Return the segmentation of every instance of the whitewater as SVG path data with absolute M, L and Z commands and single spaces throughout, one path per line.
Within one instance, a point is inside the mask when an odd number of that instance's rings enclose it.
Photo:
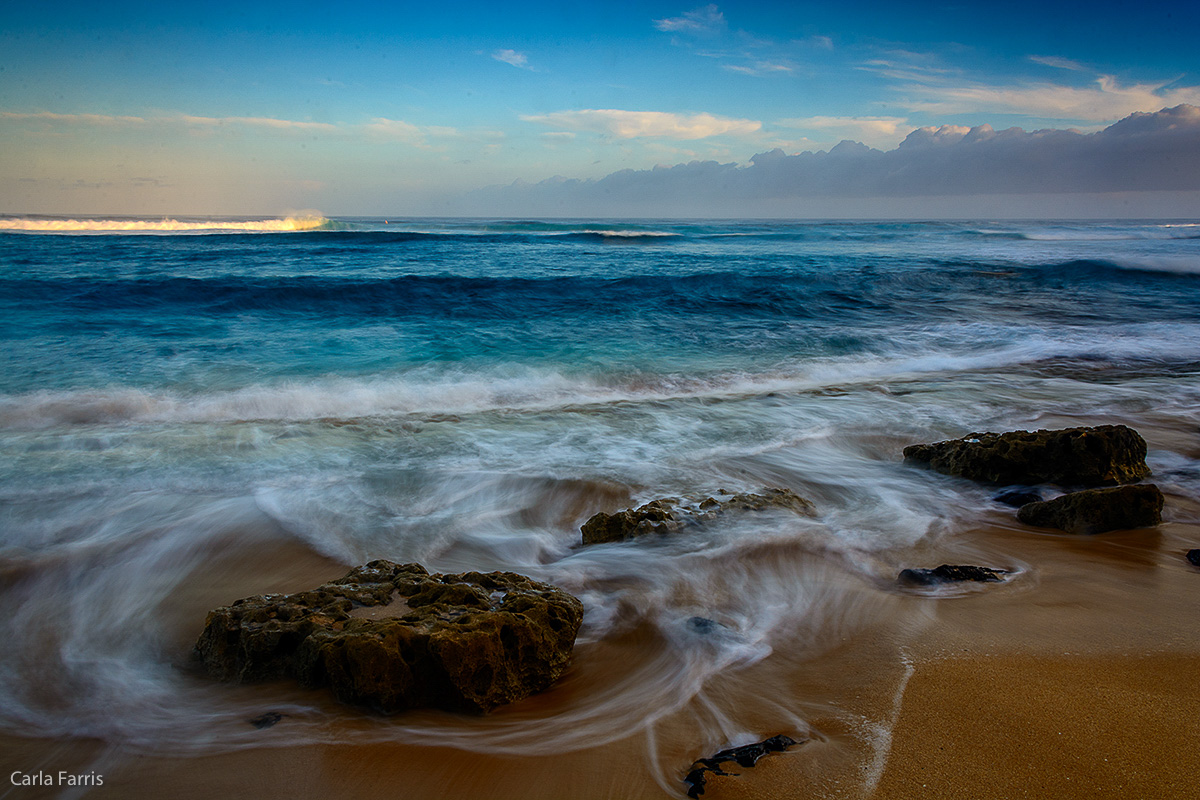
M 0 218 L 0 595 L 8 612 L 0 622 L 0 731 L 23 735 L 91 737 L 138 752 L 202 753 L 262 745 L 261 735 L 244 721 L 268 708 L 289 715 L 287 742 L 413 741 L 493 754 L 558 753 L 621 739 L 683 712 L 712 744 L 762 739 L 764 716 L 783 730 L 804 730 L 807 713 L 768 679 L 828 650 L 889 603 L 887 586 L 915 551 L 934 542 L 955 548 L 975 509 L 992 507 L 988 488 L 936 477 L 901 462 L 903 446 L 981 431 L 1114 423 L 1168 432 L 1200 426 L 1200 226 L 1191 220 L 1088 222 L 788 222 L 782 221 L 335 219 L 310 214 L 281 220 Z M 572 670 L 548 699 L 472 719 L 433 711 L 347 722 L 329 699 L 291 687 L 226 687 L 198 675 L 190 652 L 208 609 L 256 592 L 300 590 L 372 558 L 419 562 L 432 571 L 510 570 L 559 585 L 584 600 L 585 615 Z M 667 496 L 772 487 L 790 488 L 815 503 L 816 517 L 749 516 L 670 540 L 580 547 L 579 525 L 591 515 Z M 1148 458 L 1163 491 L 1200 501 L 1200 452 L 1167 444 L 1152 448 Z M 720 635 L 698 636 L 692 619 L 715 620 Z M 751 687 L 736 682 L 753 665 L 759 678 Z

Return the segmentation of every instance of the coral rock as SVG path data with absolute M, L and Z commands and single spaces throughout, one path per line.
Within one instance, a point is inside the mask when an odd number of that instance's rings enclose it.
M 482 712 L 545 689 L 565 671 L 582 618 L 582 603 L 564 591 L 510 572 L 431 575 L 421 565 L 374 561 L 307 593 L 250 597 L 210 612 L 195 651 L 212 677 L 241 682 L 292 676 L 308 686 L 329 686 L 340 700 L 389 712 L 424 706 Z
M 1133 483 L 1149 475 L 1150 471 L 1145 462 L 1146 443 L 1137 432 L 1122 424 L 1059 430 L 1017 431 L 1005 433 L 974 433 L 959 439 L 907 446 L 903 452 L 905 460 L 928 463 L 933 470 L 990 483 L 1035 485 L 1042 483 L 1053 483 L 1066 486 L 1103 486 Z
M 1093 489 L 1070 493 L 1047 501 L 1031 503 L 1018 509 L 1018 519 L 1028 525 L 1058 529 L 1077 534 L 1092 534 L 1115 530 L 1122 530 L 1152 527 L 1160 523 L 1164 500 L 1161 491 L 1153 483 L 1102 489 Z

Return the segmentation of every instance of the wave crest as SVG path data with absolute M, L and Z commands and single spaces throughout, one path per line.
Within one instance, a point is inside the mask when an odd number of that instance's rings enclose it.
M 188 232 L 293 232 L 315 230 L 329 227 L 331 221 L 320 215 L 290 216 L 280 219 L 236 220 L 200 220 L 190 221 L 165 218 L 158 220 L 134 219 L 49 219 L 27 218 L 0 218 L 0 231 L 8 231 L 38 233 L 171 233 Z

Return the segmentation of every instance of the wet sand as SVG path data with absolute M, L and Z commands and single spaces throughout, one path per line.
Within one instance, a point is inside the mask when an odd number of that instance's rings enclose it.
M 860 612 L 818 656 L 792 660 L 783 646 L 765 660 L 719 681 L 709 696 L 754 711 L 762 738 L 780 732 L 809 741 L 730 777 L 710 777 L 705 798 L 847 798 L 1194 797 L 1199 764 L 1200 640 L 1193 625 L 1200 596 L 1200 572 L 1183 559 L 1188 547 L 1200 546 L 1199 510 L 1181 497 L 1168 497 L 1168 522 L 1153 530 L 1076 537 L 1024 528 L 1001 511 L 989 512 L 978 529 L 904 555 L 908 566 L 933 566 L 946 562 L 1022 567 L 1026 571 L 1010 583 L 952 597 L 923 596 L 882 585 L 860 587 Z M 396 795 L 412 798 L 656 798 L 685 795 L 681 779 L 691 762 L 718 747 L 694 723 L 706 711 L 693 705 L 618 741 L 556 755 L 550 741 L 543 755 L 501 755 L 396 743 L 289 745 L 287 718 L 262 733 L 263 747 L 190 757 L 133 753 L 94 742 L 1 738 L 0 757 L 6 777 L 15 769 L 102 773 L 105 784 L 82 791 L 3 786 L 0 797 L 179 798 L 354 798 Z M 563 691 L 596 689 L 621 674 L 624 658 L 641 644 L 635 634 L 593 650 Z M 308 583 L 330 563 L 292 553 L 289 571 L 269 587 L 280 592 Z M 204 595 L 237 592 L 264 565 L 244 563 Z M 526 700 L 532 713 L 555 698 Z M 354 711 L 344 710 L 348 728 L 355 728 Z

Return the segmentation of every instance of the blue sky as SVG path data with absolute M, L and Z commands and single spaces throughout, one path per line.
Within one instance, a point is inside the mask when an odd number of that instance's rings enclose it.
M 312 208 L 331 214 L 438 214 L 454 207 L 451 198 L 486 185 L 541 181 L 554 176 L 596 180 L 615 171 L 708 160 L 747 165 L 756 153 L 828 150 L 845 138 L 890 151 L 916 128 L 950 126 L 1098 131 L 1130 114 L 1200 102 L 1200 6 L 1193 4 L 1010 3 L 1005 5 L 880 3 L 580 3 L 318 4 L 313 3 L 174 6 L 158 3 L 24 5 L 6 9 L 0 34 L 0 213 L 273 214 Z

